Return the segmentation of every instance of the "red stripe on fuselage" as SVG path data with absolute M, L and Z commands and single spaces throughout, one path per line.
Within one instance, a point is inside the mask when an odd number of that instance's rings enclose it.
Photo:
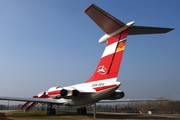
M 49 96 L 54 95 L 60 94 L 60 90 L 54 90 L 56 91 L 52 91 L 48 92 L 48 95 L 51 95 Z
M 115 85 L 102 86 L 100 87 L 92 88 L 94 89 L 98 92 L 104 90 L 112 88 L 117 87 L 116 83 Z

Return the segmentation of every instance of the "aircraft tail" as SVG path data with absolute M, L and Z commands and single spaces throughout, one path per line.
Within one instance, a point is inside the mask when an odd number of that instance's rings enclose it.
M 90 82 L 100 80 L 114 80 L 116 81 L 118 74 L 119 69 L 123 54 L 126 44 L 126 40 L 128 33 L 128 28 L 121 32 L 111 37 L 107 40 L 107 44 L 102 56 L 98 65 L 92 77 L 88 80 L 85 82 Z
M 105 35 L 104 36 L 100 38 L 99 43 L 106 42 L 107 40 L 107 45 L 102 56 L 98 65 L 92 77 L 88 80 L 85 82 L 89 82 L 101 80 L 112 80 L 116 81 L 118 74 L 119 69 L 123 54 L 126 45 L 126 41 L 127 35 L 153 34 L 166 33 L 174 29 L 172 28 L 150 27 L 146 26 L 132 26 L 134 23 L 134 21 L 130 22 L 126 24 L 116 18 L 100 8 L 94 4 L 91 4 L 85 11 L 85 13 L 105 32 Z

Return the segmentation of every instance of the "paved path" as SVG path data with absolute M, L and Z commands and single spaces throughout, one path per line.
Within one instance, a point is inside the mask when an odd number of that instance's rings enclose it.
M 6 113 L 16 111 L 18 110 L 0 110 L 0 113 Z
M 162 120 L 167 119 L 176 119 L 180 120 L 180 115 L 178 114 L 179 115 L 175 114 L 150 114 L 152 115 L 148 114 L 132 113 L 110 113 L 102 112 L 98 112 L 97 114 L 97 118 L 108 118 L 112 119 L 110 118 L 127 119 L 136 119 L 134 120 L 141 119 L 154 119 L 152 120 L 157 119 L 164 119 Z

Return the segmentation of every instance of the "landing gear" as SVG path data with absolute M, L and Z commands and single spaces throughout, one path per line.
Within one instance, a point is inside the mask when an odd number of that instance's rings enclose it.
M 47 115 L 55 115 L 56 113 L 56 109 L 52 107 L 54 106 L 51 104 L 50 103 L 47 107 Z
M 86 107 L 80 107 L 82 108 L 77 108 L 76 110 L 78 115 L 84 115 L 88 112 L 87 111 Z

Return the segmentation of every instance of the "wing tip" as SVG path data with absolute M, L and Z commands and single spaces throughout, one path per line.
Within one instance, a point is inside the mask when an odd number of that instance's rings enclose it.
M 167 32 L 165 33 L 167 33 L 175 29 L 176 28 L 167 28 Z
M 87 7 L 84 11 L 86 13 L 94 4 L 93 2 L 91 5 Z
M 171 31 L 175 29 L 176 28 L 169 28 L 169 31 Z

